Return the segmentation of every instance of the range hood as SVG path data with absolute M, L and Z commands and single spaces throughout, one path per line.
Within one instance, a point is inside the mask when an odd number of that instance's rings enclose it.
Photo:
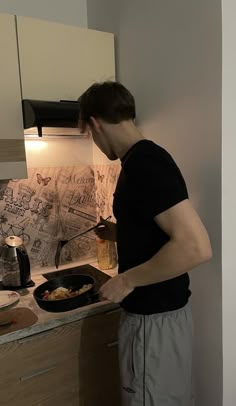
M 73 135 L 77 135 L 81 136 L 87 135 L 81 133 L 78 127 L 79 107 L 79 101 L 69 101 L 65 100 L 57 101 L 50 101 L 34 100 L 24 99 L 22 102 L 23 119 L 24 129 L 24 134 L 30 136 L 37 136 L 41 137 L 44 135 L 64 136 Z

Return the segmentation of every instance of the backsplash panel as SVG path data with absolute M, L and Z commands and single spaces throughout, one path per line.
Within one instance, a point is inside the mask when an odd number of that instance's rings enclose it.
M 94 170 L 95 182 L 95 187 L 97 214 L 98 221 L 100 215 L 105 218 L 111 215 L 113 216 L 112 206 L 114 190 L 117 182 L 120 170 L 120 166 L 118 164 L 112 165 L 93 165 Z
M 54 265 L 54 258 L 58 240 L 69 238 L 95 224 L 101 214 L 105 217 L 112 214 L 112 202 L 115 185 L 120 169 L 118 165 L 80 165 L 71 167 L 29 168 L 28 173 L 28 179 L 20 180 L 15 179 L 0 182 L 0 243 L 9 235 L 18 235 L 23 239 L 29 255 L 32 269 L 39 266 L 45 267 Z M 69 243 L 63 248 L 61 256 L 61 264 L 80 260 L 82 261 L 96 257 L 96 245 L 95 236 L 92 232 Z

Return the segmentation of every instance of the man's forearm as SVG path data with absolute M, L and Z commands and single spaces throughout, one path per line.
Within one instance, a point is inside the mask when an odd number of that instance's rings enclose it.
M 171 240 L 163 246 L 151 259 L 135 267 L 130 269 L 123 274 L 122 275 L 130 286 L 135 287 L 144 286 L 165 281 L 181 275 L 211 258 L 211 253 L 207 251 L 201 251 L 189 243 L 183 244 L 183 242 Z

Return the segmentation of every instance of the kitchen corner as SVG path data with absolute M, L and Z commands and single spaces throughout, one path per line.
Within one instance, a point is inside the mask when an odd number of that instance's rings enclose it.
M 114 310 L 119 309 L 119 305 L 105 301 L 97 301 L 67 312 L 59 312 L 57 313 L 47 312 L 41 309 L 37 304 L 33 296 L 33 292 L 35 288 L 48 280 L 42 275 L 46 275 L 44 271 L 43 273 L 34 274 L 33 279 L 35 283 L 34 287 L 25 288 L 18 291 L 20 295 L 20 300 L 14 308 L 5 312 L 0 313 L 0 322 L 2 317 L 6 313 L 22 310 L 26 310 L 26 319 L 29 318 L 29 326 L 26 320 L 21 329 L 21 323 L 17 323 L 15 319 L 12 324 L 5 326 L 0 326 L 0 345 L 16 340 L 17 340 L 49 330 L 66 324 L 85 319 L 87 317 Z M 117 273 L 117 268 L 100 271 L 111 277 L 115 276 Z M 77 269 L 73 263 L 73 267 L 64 267 L 60 272 L 67 269 Z M 48 268 L 46 272 L 50 273 L 55 268 Z M 97 263 L 90 264 L 98 270 Z M 24 312 L 21 312 L 21 316 L 24 317 Z M 33 312 L 34 317 L 31 316 Z
M 18 330 L 6 333 L 0 336 L 0 360 L 1 364 L 0 381 L 1 402 L 6 406 L 40 405 L 48 406 L 55 402 L 58 406 L 74 406 L 82 404 L 89 406 L 99 405 L 108 406 L 120 406 L 120 383 L 118 357 L 118 330 L 120 315 L 120 306 L 106 301 L 96 302 L 67 312 L 59 313 L 49 313 L 39 308 L 32 294 L 35 287 L 31 287 L 20 291 L 20 301 L 11 311 L 15 310 L 32 312 L 35 318 L 29 315 L 31 324 Z M 36 287 L 47 280 L 41 272 L 33 275 Z M 106 271 L 102 274 L 111 277 L 117 273 L 117 268 Z M 64 267 L 58 272 L 64 272 Z M 95 263 L 90 264 L 95 267 Z
M 25 17 L 0 14 L 2 74 L 0 80 L 1 93 L 0 98 L 1 111 L 0 140 L 1 145 L 0 168 L 0 244 L 5 244 L 7 238 L 11 236 L 22 240 L 29 257 L 31 277 L 36 286 L 18 289 L 20 300 L 10 311 L 14 316 L 12 324 L 0 326 L 0 383 L 1 403 L 5 406 L 48 406 L 53 403 L 59 406 L 95 405 L 120 406 L 120 390 L 118 356 L 118 330 L 120 314 L 120 306 L 106 301 L 97 301 L 66 312 L 50 313 L 40 309 L 33 296 L 34 289 L 48 280 L 44 277 L 55 271 L 54 261 L 58 241 L 69 238 L 93 226 L 98 221 L 100 216 L 107 217 L 112 214 L 111 202 L 120 167 L 117 163 L 109 163 L 92 143 L 91 137 L 87 136 L 44 136 L 32 139 L 24 136 L 25 125 L 22 115 L 22 100 L 62 101 L 76 101 L 92 81 L 111 80 L 115 78 L 114 34 Z M 93 232 L 68 244 L 62 251 L 59 272 L 89 263 L 96 268 L 97 242 Z M 111 276 L 116 274 L 117 268 L 102 273 Z

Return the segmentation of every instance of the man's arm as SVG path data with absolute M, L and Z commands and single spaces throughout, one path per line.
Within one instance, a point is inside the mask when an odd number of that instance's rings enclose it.
M 160 282 L 176 277 L 189 271 L 195 267 L 209 260 L 212 256 L 211 246 L 207 232 L 200 219 L 188 199 L 187 199 L 160 214 L 155 217 L 155 221 L 159 226 L 170 238 L 170 239 L 151 259 L 144 263 L 129 270 L 124 274 L 129 285 L 133 287 L 143 286 Z
M 195 267 L 209 260 L 212 256 L 211 246 L 207 232 L 195 210 L 193 208 L 188 199 L 187 199 L 156 216 L 154 220 L 170 238 L 168 242 L 149 260 L 109 280 L 101 289 L 101 295 L 106 298 L 117 303 L 123 300 L 134 288 L 164 281 L 174 278 L 191 270 Z

